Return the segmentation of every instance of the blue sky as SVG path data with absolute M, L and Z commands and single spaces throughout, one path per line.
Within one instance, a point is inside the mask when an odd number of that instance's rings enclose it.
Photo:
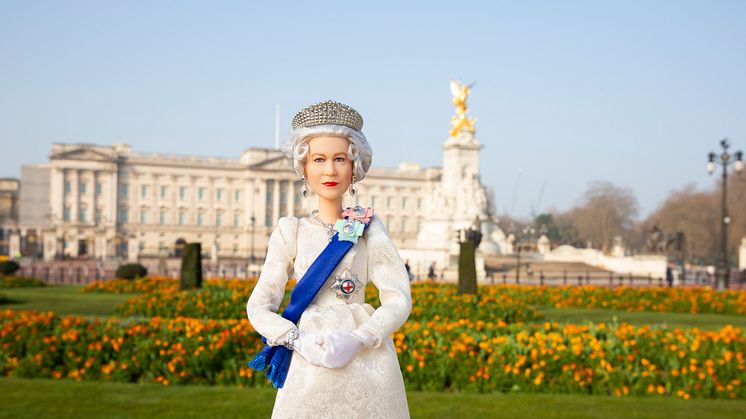
M 481 180 L 495 192 L 499 212 L 523 216 L 552 207 L 563 210 L 575 205 L 590 181 L 602 180 L 633 189 L 646 216 L 672 191 L 690 183 L 709 189 L 714 182 L 705 171 L 706 153 L 717 148 L 719 139 L 729 135 L 736 149 L 746 149 L 746 1 L 645 1 L 383 2 L 333 2 L 41 1 L 25 2 L 0 0 L 0 172 L 0 176 L 19 176 L 21 164 L 45 162 L 53 142 L 130 143 L 136 151 L 235 157 L 248 146 L 273 146 L 275 105 L 280 104 L 283 135 L 293 114 L 304 106 L 330 97 L 357 108 L 365 119 L 365 131 L 374 149 L 374 166 L 394 167 L 403 160 L 439 167 L 452 111 L 449 79 L 476 82 L 469 101 L 470 113 L 477 118 L 477 136 L 483 144 Z

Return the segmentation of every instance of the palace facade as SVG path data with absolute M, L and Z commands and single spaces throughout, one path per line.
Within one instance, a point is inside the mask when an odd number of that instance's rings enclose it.
M 48 171 L 48 208 L 25 207 L 43 213 L 34 218 L 35 222 L 20 226 L 20 233 L 32 231 L 43 236 L 43 256 L 47 261 L 61 257 L 136 260 L 179 255 L 181 245 L 186 242 L 200 242 L 204 253 L 213 260 L 261 260 L 265 254 L 268 238 L 279 218 L 285 216 L 307 216 L 317 205 L 315 194 L 304 200 L 299 194 L 300 182 L 284 154 L 275 149 L 249 148 L 236 159 L 137 153 L 127 144 L 108 146 L 88 144 L 53 144 L 48 164 L 24 167 L 25 172 L 43 178 Z M 345 195 L 345 206 L 372 206 L 381 218 L 399 248 L 414 248 L 429 203 L 428 198 L 440 182 L 442 168 L 423 168 L 416 164 L 403 163 L 396 169 L 373 168 L 359 185 L 359 192 L 355 198 Z

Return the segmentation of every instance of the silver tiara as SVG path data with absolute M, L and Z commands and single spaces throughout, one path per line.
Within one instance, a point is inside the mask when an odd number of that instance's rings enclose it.
M 300 111 L 293 117 L 292 124 L 292 128 L 307 127 L 325 124 L 344 125 L 357 131 L 361 131 L 363 124 L 363 120 L 360 114 L 352 108 L 346 105 L 333 101 L 324 101 L 307 107 Z

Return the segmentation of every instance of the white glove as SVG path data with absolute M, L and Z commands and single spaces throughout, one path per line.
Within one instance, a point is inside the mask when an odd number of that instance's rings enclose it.
M 323 361 L 325 354 L 325 349 L 321 346 L 324 342 L 324 336 L 318 333 L 306 332 L 299 330 L 299 336 L 293 341 L 293 349 L 308 362 L 313 365 L 320 366 L 324 366 Z
M 345 331 L 338 331 L 326 335 L 324 345 L 326 350 L 322 360 L 322 365 L 328 368 L 340 368 L 345 366 L 351 362 L 351 361 L 364 346 L 363 342 L 357 337 L 355 332 Z

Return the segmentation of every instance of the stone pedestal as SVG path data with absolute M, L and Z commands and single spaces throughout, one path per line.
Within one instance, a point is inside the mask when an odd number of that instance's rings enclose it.
M 479 175 L 479 159 L 482 146 L 473 134 L 467 131 L 462 131 L 458 135 L 448 138 L 443 144 L 443 170 L 440 182 L 434 186 L 426 206 L 427 217 L 421 225 L 416 244 L 415 249 L 404 249 L 402 253 L 408 256 L 416 274 L 424 268 L 425 272 L 432 262 L 436 263 L 438 277 L 443 276 L 445 280 L 454 281 L 458 278 L 459 243 L 456 235 L 459 230 L 465 230 L 477 222 L 482 233 L 482 240 L 475 254 L 478 281 L 484 281 L 486 275 L 484 267 L 484 254 L 500 254 L 502 246 L 494 241 L 495 237 L 505 237 L 490 214 L 489 205 L 486 189 L 481 183 Z

